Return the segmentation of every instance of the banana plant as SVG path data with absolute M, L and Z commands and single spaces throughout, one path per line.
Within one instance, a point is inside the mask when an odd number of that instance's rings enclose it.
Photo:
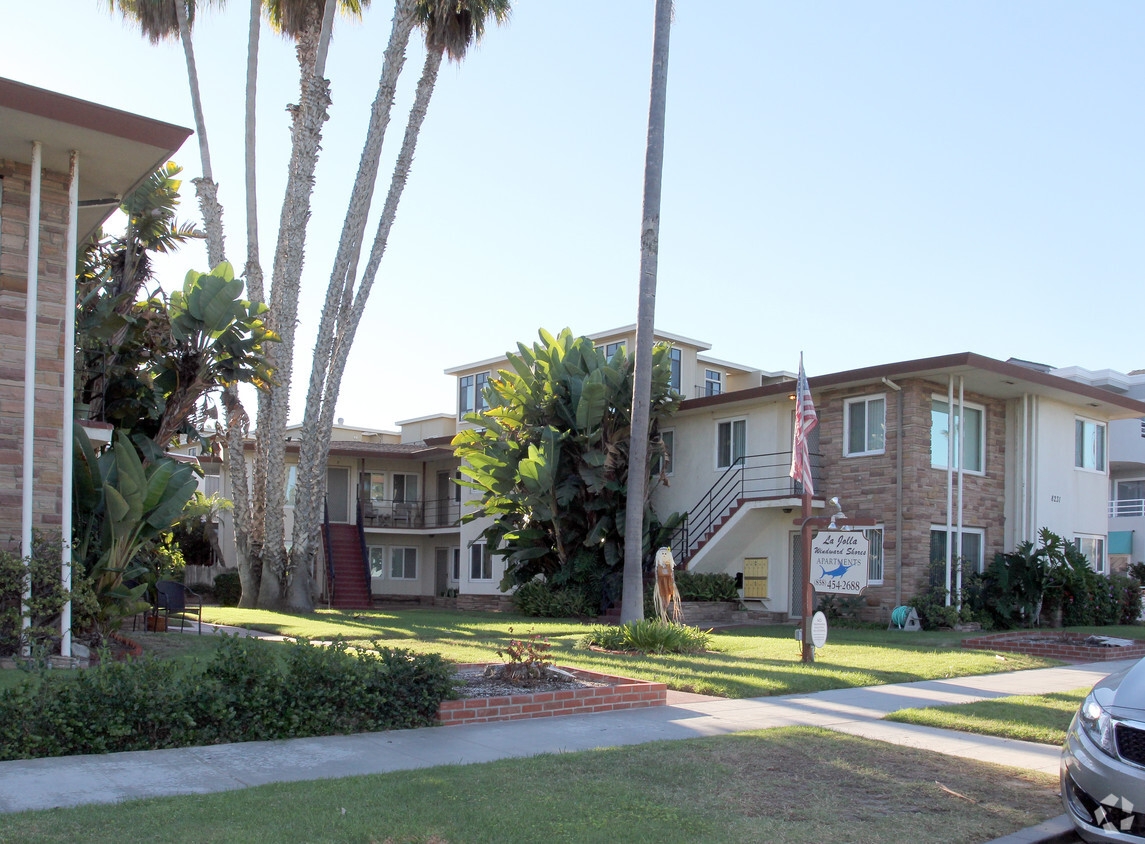
M 183 510 L 195 491 L 197 483 L 192 465 L 162 455 L 147 438 L 140 436 L 135 443 L 122 431 L 116 431 L 113 445 L 98 456 L 82 427 L 75 432 L 74 494 L 76 521 L 74 540 L 75 558 L 85 565 L 100 607 L 97 621 L 103 632 L 116 628 L 121 619 L 143 608 L 149 569 L 136 559 L 140 550 L 178 522 Z

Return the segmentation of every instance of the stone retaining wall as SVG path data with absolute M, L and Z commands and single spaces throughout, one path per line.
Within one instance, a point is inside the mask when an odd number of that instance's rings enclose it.
M 666 684 L 632 679 L 565 667 L 564 670 L 582 679 L 610 684 L 564 691 L 445 701 L 440 706 L 437 718 L 439 724 L 448 726 L 453 725 L 600 712 L 666 705 Z M 483 668 L 478 664 L 460 664 L 459 670 Z

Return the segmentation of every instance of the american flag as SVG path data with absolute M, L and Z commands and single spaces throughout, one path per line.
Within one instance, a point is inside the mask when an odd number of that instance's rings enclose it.
M 807 438 L 819 422 L 812 399 L 801 353 L 796 389 L 796 402 L 794 431 L 790 477 L 796 481 L 802 483 L 804 492 L 809 495 L 814 495 L 811 465 L 807 444 Z

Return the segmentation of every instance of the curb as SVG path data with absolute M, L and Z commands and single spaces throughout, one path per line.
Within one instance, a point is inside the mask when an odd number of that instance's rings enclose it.
M 986 844 L 1067 844 L 1081 840 L 1077 834 L 1071 821 L 1066 813 L 1039 824 L 993 840 Z

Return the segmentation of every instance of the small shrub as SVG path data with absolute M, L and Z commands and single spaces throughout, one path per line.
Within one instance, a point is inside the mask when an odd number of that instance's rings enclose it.
M 548 658 L 553 644 L 539 634 L 532 633 L 521 639 L 511 639 L 506 647 L 497 651 L 498 658 L 507 659 L 507 664 L 497 668 L 497 676 L 510 682 L 523 682 L 541 677 L 547 667 L 553 662 Z M 513 633 L 512 626 L 507 632 Z
M 242 589 L 238 571 L 222 572 L 214 577 L 214 596 L 221 606 L 238 606 L 241 598 Z
M 663 622 L 654 618 L 648 618 L 618 626 L 597 625 L 580 641 L 583 647 L 595 646 L 614 651 L 633 651 L 647 653 L 696 653 L 710 649 L 710 631 L 704 631 L 689 626 Z
M 829 621 L 837 621 L 853 622 L 858 621 L 863 599 L 856 595 L 834 594 L 825 594 L 820 599 L 817 609 L 822 612 Z
M 597 615 L 597 605 L 591 600 L 583 589 L 572 585 L 561 588 L 555 587 L 546 580 L 534 579 L 517 587 L 512 596 L 513 604 L 521 614 L 536 617 L 566 618 L 577 617 L 591 617 Z
M 1145 562 L 1134 562 L 1128 566 L 1128 574 L 1136 580 L 1141 587 L 1145 587 Z

